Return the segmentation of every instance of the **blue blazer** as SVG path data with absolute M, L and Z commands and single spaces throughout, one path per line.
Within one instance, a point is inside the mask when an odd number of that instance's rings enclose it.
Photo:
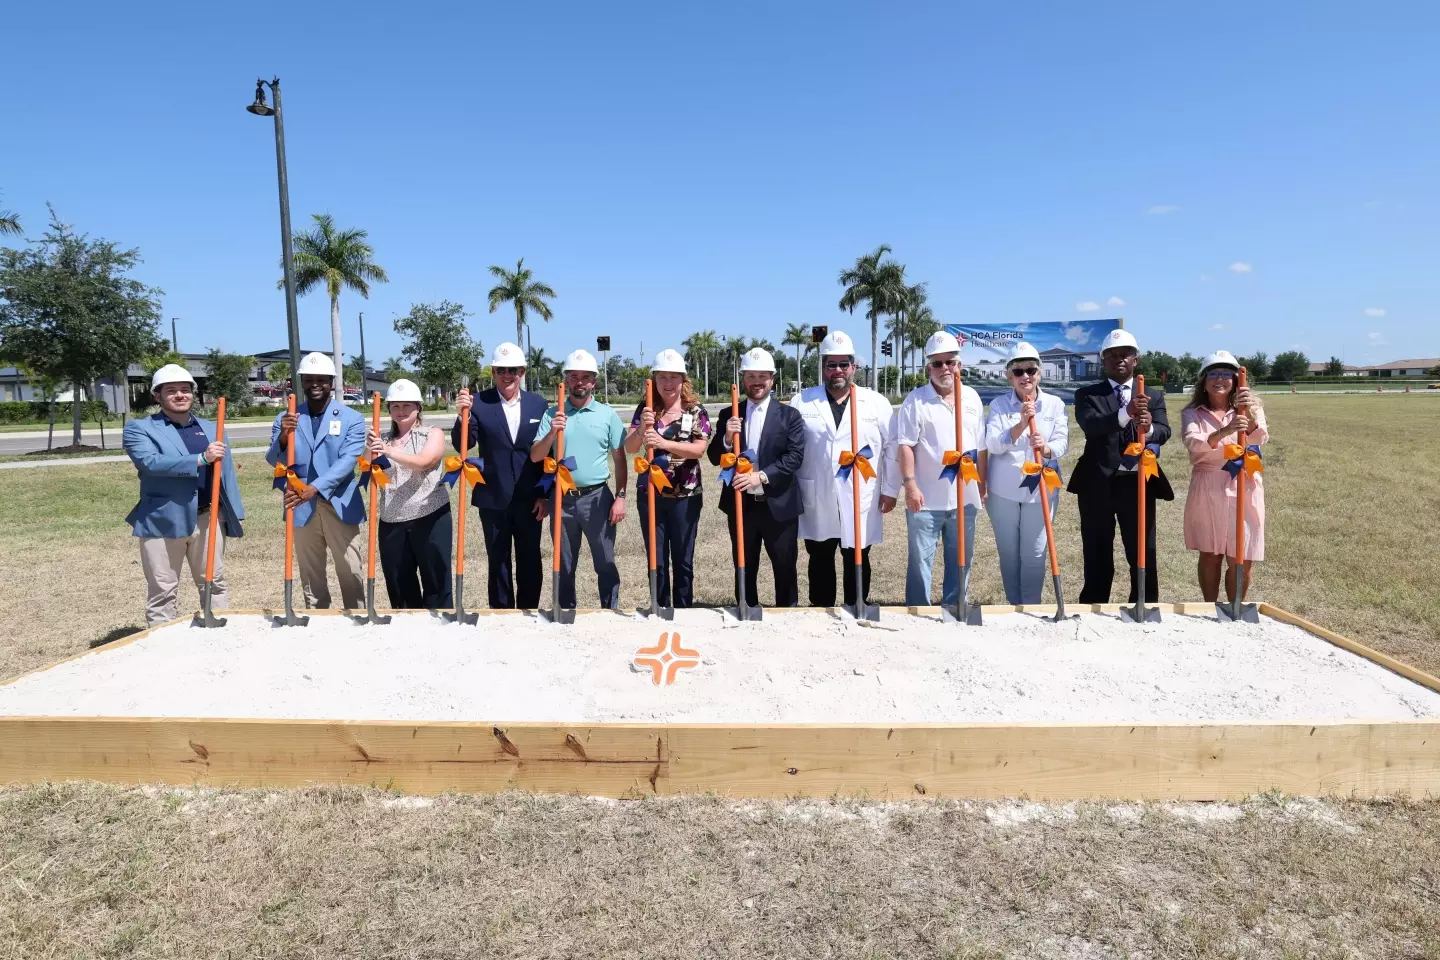
M 364 451 L 367 426 L 364 416 L 332 398 L 329 407 L 319 421 L 318 436 L 312 434 L 308 406 L 302 406 L 295 432 L 295 473 L 304 482 L 315 487 L 320 495 L 331 503 L 343 523 L 357 525 L 366 519 L 366 506 L 359 487 L 356 471 L 358 459 Z M 280 439 L 282 413 L 274 420 L 271 443 L 265 458 L 272 466 L 286 462 L 286 448 Z M 295 526 L 304 526 L 314 514 L 314 501 L 299 505 L 294 512 Z
M 491 388 L 478 393 L 471 408 L 468 440 L 477 450 L 477 456 L 484 458 L 484 484 L 475 484 L 471 502 L 482 510 L 509 510 L 530 511 L 540 493 L 537 487 L 542 475 L 542 465 L 530 461 L 529 453 L 537 437 L 537 431 L 548 407 L 547 401 L 540 395 L 526 391 L 520 393 L 520 420 L 515 441 L 511 439 L 502 401 L 497 389 Z M 458 451 L 460 444 L 460 422 L 458 417 L 452 431 L 452 444 Z
M 198 455 L 189 452 L 173 427 L 168 425 L 162 413 L 129 421 L 123 429 L 123 447 L 137 469 L 140 479 L 140 500 L 125 519 L 136 537 L 185 538 L 197 530 L 199 478 Z M 232 454 L 221 460 L 221 516 L 226 537 L 242 536 L 240 522 L 244 515 Z M 214 442 L 215 423 L 196 417 L 207 439 Z

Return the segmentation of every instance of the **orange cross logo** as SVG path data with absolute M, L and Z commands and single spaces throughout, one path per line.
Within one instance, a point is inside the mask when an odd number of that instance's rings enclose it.
M 656 646 L 640 648 L 636 653 L 635 665 L 652 669 L 654 685 L 661 685 L 662 681 L 666 685 L 672 685 L 679 670 L 693 668 L 700 665 L 698 651 L 685 648 L 680 645 L 680 634 L 666 632 L 661 635 Z

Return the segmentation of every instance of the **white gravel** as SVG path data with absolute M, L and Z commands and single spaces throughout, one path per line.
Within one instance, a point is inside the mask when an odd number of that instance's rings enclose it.
M 1041 722 L 1109 723 L 1382 720 L 1440 717 L 1440 696 L 1283 622 L 1265 619 L 1258 625 L 1220 624 L 1209 618 L 1168 615 L 1162 624 L 1139 627 L 1094 613 L 1060 625 L 1022 614 L 990 615 L 981 629 L 941 623 L 937 619 L 886 613 L 878 626 L 864 626 L 820 612 L 774 614 L 759 624 L 738 624 L 711 610 L 689 610 L 667 626 L 611 614 L 581 615 L 571 627 L 558 627 L 527 615 L 482 616 L 478 627 L 458 627 L 422 614 L 397 615 L 390 626 L 359 627 L 344 617 L 314 617 L 308 629 L 275 629 L 262 617 L 234 615 L 222 630 L 169 626 L 128 645 L 94 653 L 0 687 L 0 715 L 38 715 L 575 722 L 603 721 L 744 723 Z M 678 629 L 685 646 L 698 649 L 703 663 L 665 687 L 631 665 L 637 647 L 653 644 L 663 629 Z

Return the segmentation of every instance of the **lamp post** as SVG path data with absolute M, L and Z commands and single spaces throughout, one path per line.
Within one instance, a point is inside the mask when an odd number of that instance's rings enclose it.
M 283 273 L 290 356 L 290 392 L 298 397 L 299 392 L 300 346 L 296 294 L 293 265 L 293 256 L 287 169 L 284 138 L 280 80 L 276 77 L 270 81 L 257 80 L 254 102 L 246 107 L 247 111 L 257 116 L 274 118 L 279 198 Z M 266 103 L 265 88 L 268 84 L 275 100 L 273 108 Z M 343 376 L 341 380 L 343 396 Z
M 358 314 L 360 341 L 360 377 L 361 381 L 359 391 L 362 401 L 368 397 L 368 381 L 367 377 L 368 365 L 365 349 L 364 336 L 363 311 Z
M 172 349 L 178 354 L 178 339 L 177 324 L 178 318 L 172 316 Z

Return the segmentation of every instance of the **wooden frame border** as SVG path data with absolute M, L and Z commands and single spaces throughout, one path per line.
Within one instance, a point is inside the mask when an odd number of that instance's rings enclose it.
M 373 786 L 410 793 L 481 792 L 514 789 L 620 797 L 708 792 L 737 797 L 860 796 L 898 798 L 922 796 L 1223 800 L 1275 789 L 1298 795 L 1440 795 L 1440 721 L 1103 725 L 1033 723 L 728 725 L 724 724 L 593 724 L 272 720 L 81 717 L 0 717 L 0 783 L 90 779 L 122 784 L 163 783 L 182 786 L 290 787 L 324 783 Z M 1271 605 L 1260 610 L 1439 693 L 1440 679 Z M 1213 612 L 1213 604 L 1161 605 L 1180 615 Z M 78 655 L 101 653 L 146 637 L 147 630 Z M 987 613 L 1038 612 L 1001 605 L 984 608 Z M 1114 613 L 1117 604 L 1075 608 Z M 226 613 L 269 615 L 273 610 L 234 610 Z M 310 615 L 345 615 L 347 611 L 309 611 Z M 938 608 L 908 608 L 915 613 L 938 612 Z M 71 656 L 32 673 L 78 658 Z

